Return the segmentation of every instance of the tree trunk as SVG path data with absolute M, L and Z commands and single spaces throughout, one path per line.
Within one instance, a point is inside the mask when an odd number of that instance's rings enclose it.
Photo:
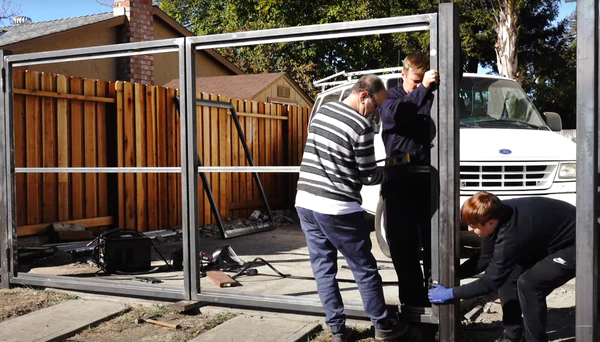
M 495 44 L 495 48 L 497 59 L 497 66 L 499 75 L 514 79 L 518 78 L 517 68 L 518 64 L 517 53 L 517 45 L 519 30 L 517 23 L 517 14 L 515 10 L 515 4 L 516 0 L 491 0 L 495 8 L 495 19 L 494 28 L 497 34 L 497 40 Z

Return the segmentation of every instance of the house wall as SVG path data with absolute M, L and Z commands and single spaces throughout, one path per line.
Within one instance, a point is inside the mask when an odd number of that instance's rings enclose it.
M 285 77 L 281 77 L 279 80 L 264 91 L 253 98 L 253 101 L 262 102 L 271 102 L 275 101 L 280 102 L 284 102 L 296 104 L 300 106 L 307 107 L 312 107 L 312 104 L 306 101 L 295 89 L 291 84 Z M 280 97 L 279 98 L 277 90 L 278 86 L 282 86 L 290 88 L 290 98 Z
M 179 57 L 177 53 L 168 53 L 164 54 L 158 54 L 154 56 L 154 60 L 155 84 L 161 86 L 174 79 L 179 79 Z M 196 54 L 196 76 L 213 76 L 234 75 L 236 74 L 213 59 L 205 51 L 198 51 Z M 180 34 L 161 21 L 155 18 L 154 23 L 154 35 L 155 39 L 168 39 L 180 37 Z
M 74 33 L 63 33 L 47 37 L 43 37 L 19 44 L 7 47 L 13 54 L 18 54 L 75 48 L 92 46 L 116 44 L 117 31 L 117 27 L 105 27 L 98 30 L 78 30 Z M 116 80 L 116 59 L 112 58 L 102 59 L 51 64 L 35 65 L 27 67 L 30 70 L 54 73 L 72 76 L 112 81 Z

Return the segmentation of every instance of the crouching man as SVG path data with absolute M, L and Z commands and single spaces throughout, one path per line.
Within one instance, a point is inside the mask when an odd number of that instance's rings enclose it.
M 477 193 L 466 201 L 461 209 L 461 218 L 470 230 L 482 238 L 482 256 L 489 256 L 488 260 L 480 259 L 486 264 L 484 275 L 476 281 L 459 287 L 447 288 L 441 285 L 436 285 L 429 292 L 429 299 L 434 304 L 443 304 L 453 300 L 476 297 L 498 290 L 502 306 L 504 333 L 496 342 L 528 341 L 527 342 L 549 341 L 546 333 L 547 315 L 546 297 L 555 289 L 575 277 L 576 254 L 575 235 L 576 210 L 574 206 L 562 201 L 540 197 L 522 198 L 503 201 L 491 193 L 481 191 Z

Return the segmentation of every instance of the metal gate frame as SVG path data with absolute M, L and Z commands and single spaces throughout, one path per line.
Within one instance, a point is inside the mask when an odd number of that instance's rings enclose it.
M 1 268 L 0 272 L 2 287 L 7 288 L 12 284 L 51 287 L 83 291 L 115 294 L 153 298 L 176 299 L 189 299 L 189 292 L 180 287 L 143 284 L 128 284 L 119 280 L 88 279 L 72 277 L 39 275 L 18 272 L 17 236 L 15 196 L 15 173 L 117 173 L 180 172 L 180 168 L 162 168 L 158 167 L 132 168 L 107 167 L 101 168 L 14 168 L 13 89 L 12 73 L 14 67 L 62 62 L 67 62 L 157 53 L 178 52 L 180 57 L 180 74 L 185 75 L 182 58 L 185 46 L 185 38 L 179 38 L 154 41 L 52 51 L 14 55 L 7 51 L 0 51 L 2 59 L 2 77 L 0 82 L 3 94 L 0 98 L 0 232 Z M 183 239 L 187 239 L 188 231 L 183 229 Z M 186 271 L 183 278 L 190 278 Z
M 599 85 L 599 6 L 597 0 L 577 0 L 577 68 L 576 72 L 577 92 L 576 108 L 577 112 L 577 188 L 576 209 L 577 215 L 576 232 L 576 341 L 581 342 L 595 342 L 600 340 L 598 314 L 600 303 L 598 277 L 600 263 L 599 259 L 600 255 L 598 242 L 600 225 L 598 221 L 600 216 L 599 175 L 599 102 L 600 92 Z
M 431 68 L 439 68 L 441 82 L 431 115 L 439 130 L 432 151 L 432 164 L 439 172 L 441 206 L 432 219 L 432 279 L 449 287 L 458 284 L 455 271 L 458 261 L 458 141 L 457 98 L 459 74 L 458 8 L 454 3 L 439 4 L 439 13 L 268 30 L 183 38 L 15 55 L 2 50 L 2 77 L 1 84 L 3 95 L 0 99 L 0 264 L 1 285 L 19 284 L 163 299 L 190 299 L 207 302 L 272 310 L 277 309 L 300 313 L 323 313 L 319 299 L 298 298 L 293 296 L 213 290 L 202 292 L 200 288 L 200 270 L 196 256 L 201 251 L 198 227 L 198 172 L 298 172 L 298 167 L 198 167 L 197 152 L 195 102 L 195 50 L 286 42 L 420 31 L 428 31 L 430 35 Z M 12 73 L 13 67 L 178 51 L 181 88 L 181 167 L 99 168 L 14 168 L 13 94 Z M 14 185 L 16 172 L 25 173 L 38 172 L 65 173 L 182 172 L 182 219 L 184 262 L 184 287 L 179 287 L 136 283 L 132 285 L 117 281 L 17 273 L 17 241 Z M 420 308 L 414 312 L 414 319 L 421 322 L 440 324 L 440 341 L 455 341 L 459 320 L 458 313 L 459 305 L 448 305 L 443 307 Z M 361 303 L 348 303 L 346 310 L 349 316 L 366 317 Z
M 195 37 L 186 39 L 186 71 L 195 76 L 196 65 L 193 57 L 196 50 L 243 46 L 285 42 L 315 40 L 400 32 L 429 31 L 431 68 L 440 68 L 440 87 L 431 114 L 438 128 L 438 132 L 432 153 L 432 165 L 439 170 L 441 208 L 432 219 L 432 276 L 434 280 L 449 286 L 457 284 L 456 273 L 458 250 L 458 215 L 459 191 L 458 180 L 459 150 L 458 146 L 459 122 L 454 115 L 458 110 L 459 69 L 460 47 L 458 33 L 458 6 L 451 3 L 439 5 L 439 14 L 430 14 L 320 25 Z M 291 297 L 226 291 L 222 290 L 201 291 L 199 266 L 192 263 L 190 272 L 194 300 L 224 304 L 264 308 L 268 307 L 310 313 L 322 313 L 322 307 L 319 299 L 307 299 Z M 196 117 L 192 115 L 186 117 L 188 158 L 182 158 L 182 167 L 187 167 L 188 183 L 186 203 L 189 209 L 183 225 L 198 226 L 197 200 L 198 184 L 196 170 Z M 409 313 L 415 321 L 440 324 L 440 337 L 442 341 L 454 341 L 459 321 L 458 304 L 431 308 L 419 308 Z M 186 78 L 186 101 L 182 101 L 188 113 L 193 113 L 194 106 L 195 82 L 194 78 Z M 361 303 L 349 303 L 344 307 L 347 315 L 366 317 Z M 200 252 L 199 235 L 196 230 L 190 241 L 189 250 L 194 254 Z

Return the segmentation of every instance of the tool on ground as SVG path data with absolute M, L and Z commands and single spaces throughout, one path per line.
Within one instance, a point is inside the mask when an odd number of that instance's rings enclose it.
M 157 278 L 151 277 L 146 277 L 136 276 L 138 277 L 134 277 L 130 280 L 144 282 L 153 284 L 162 283 L 163 281 Z
M 157 325 L 174 329 L 181 329 L 181 325 L 173 323 L 161 321 L 150 319 L 145 319 L 139 318 L 135 320 L 135 324 L 149 323 Z
M 101 234 L 87 245 L 89 246 L 96 242 L 94 249 L 94 254 L 96 263 L 102 271 L 108 274 L 141 274 L 158 272 L 162 268 L 151 266 L 151 252 L 153 247 L 165 263 L 166 268 L 171 268 L 171 266 L 158 249 L 154 245 L 151 239 L 142 233 L 135 230 L 122 228 L 117 228 Z
M 252 262 L 247 263 L 240 258 L 233 250 L 230 245 L 223 245 L 216 248 L 211 259 L 205 252 L 201 252 L 201 264 L 203 277 L 211 273 L 209 277 L 213 282 L 221 287 L 228 287 L 242 285 L 235 279 L 242 275 L 251 276 L 258 275 L 258 270 L 251 267 L 256 266 L 268 266 L 271 270 L 275 272 L 277 276 L 284 278 L 302 280 L 310 280 L 314 281 L 315 277 L 295 276 L 289 274 L 285 274 L 279 271 L 267 261 L 260 257 L 255 258 Z M 357 282 L 352 279 L 337 279 L 338 282 L 353 283 Z M 397 285 L 396 281 L 385 282 L 384 280 L 383 285 Z M 221 271 L 230 272 L 238 272 L 233 275 L 229 276 Z M 379 269 L 387 268 L 385 266 Z
M 384 270 L 388 269 L 393 270 L 394 268 L 384 265 L 378 265 L 377 268 L 379 270 Z M 348 265 L 342 265 L 341 267 L 342 269 L 346 269 L 351 270 L 350 266 Z
M 244 261 L 240 259 L 236 253 L 233 250 L 230 245 L 223 245 L 218 247 L 213 251 L 212 256 L 207 256 L 206 253 L 202 253 L 201 256 L 202 260 L 207 260 L 210 265 L 217 268 L 222 271 L 237 272 L 241 268 L 245 266 Z

